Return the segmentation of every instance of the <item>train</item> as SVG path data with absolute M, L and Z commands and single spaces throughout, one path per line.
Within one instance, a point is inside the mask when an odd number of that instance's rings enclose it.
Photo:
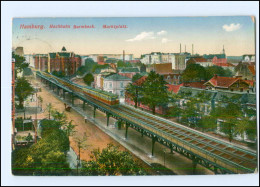
M 97 89 L 87 86 L 77 85 L 79 84 L 74 83 L 67 79 L 61 78 L 58 77 L 49 73 L 38 71 L 37 70 L 36 75 L 41 75 L 49 78 L 54 79 L 60 83 L 61 84 L 67 87 L 75 92 L 81 93 L 94 99 L 111 106 L 117 106 L 119 103 L 119 99 L 118 95 L 108 92 L 107 92 Z

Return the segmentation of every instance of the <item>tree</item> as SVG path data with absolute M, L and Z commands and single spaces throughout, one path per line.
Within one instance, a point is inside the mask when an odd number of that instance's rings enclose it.
M 17 98 L 17 99 L 19 102 L 18 108 L 24 108 L 24 102 L 29 96 L 33 94 L 34 90 L 34 89 L 28 81 L 23 77 L 19 78 L 17 78 L 15 84 L 15 94 Z
M 53 109 L 53 107 L 51 103 L 49 103 L 46 105 L 46 109 L 48 112 L 48 118 L 50 119 L 51 114 Z
M 87 68 L 86 66 L 80 66 L 77 71 L 77 75 L 81 75 L 80 76 L 84 75 L 84 73 L 86 73 L 88 69 Z
M 108 144 L 108 146 L 101 151 L 98 149 L 93 150 L 91 156 L 92 160 L 87 162 L 84 162 L 81 171 L 81 175 L 110 175 L 108 176 L 115 175 L 145 175 L 145 173 L 138 163 L 134 160 L 130 153 L 126 151 L 121 151 L 120 152 L 119 147 L 115 146 L 112 144 Z
M 67 135 L 68 136 L 74 135 L 73 134 L 77 131 L 74 130 L 77 125 L 72 124 L 72 119 L 69 123 L 65 124 L 65 128 L 64 129 Z
M 88 73 L 92 73 L 95 71 L 93 69 L 95 65 L 97 65 L 96 61 L 95 63 L 94 60 L 91 58 L 87 58 L 85 61 L 86 72 Z
M 202 130 L 202 132 L 213 131 L 217 128 L 217 119 L 211 116 L 204 116 L 199 122 L 198 126 L 199 124 L 199 126 Z
M 235 125 L 237 122 L 237 117 L 242 115 L 241 106 L 235 103 L 230 102 L 225 106 L 218 106 L 212 114 L 212 116 L 217 118 L 223 120 L 220 130 L 221 131 L 227 135 L 228 135 L 229 141 L 231 142 L 236 135 L 237 133 L 235 130 Z
M 205 80 L 206 78 L 206 71 L 204 67 L 198 64 L 189 64 L 184 71 L 182 75 L 183 82 L 189 82 Z
M 126 88 L 125 91 L 126 89 L 126 94 L 128 94 L 132 100 L 133 100 L 135 104 L 135 108 L 137 108 L 138 98 L 140 90 L 139 91 L 140 87 L 131 83 L 129 83 Z
M 240 118 L 235 125 L 235 133 L 240 135 L 243 141 L 244 141 L 244 137 L 245 133 L 248 128 L 248 126 L 249 118 L 247 117 L 240 117 Z
M 151 71 L 146 79 L 143 84 L 142 95 L 143 96 L 142 99 L 143 103 L 148 105 L 152 110 L 153 114 L 155 114 L 155 107 L 159 105 L 160 106 L 161 104 L 161 106 L 167 103 L 168 101 L 168 95 L 166 83 L 163 79 L 163 76 L 160 75 L 155 73 L 154 71 Z
M 64 124 L 66 124 L 66 121 L 67 117 L 65 113 L 64 112 L 60 112 L 56 110 L 52 109 L 51 114 L 54 120 L 55 120 L 61 124 L 62 127 Z
M 16 59 L 15 60 L 15 80 L 17 77 L 17 73 L 21 73 L 24 69 L 29 67 L 29 63 L 27 63 L 25 62 L 25 58 L 22 56 L 17 55 L 13 53 L 12 54 L 12 58 Z
M 94 80 L 94 76 L 90 73 L 89 73 L 85 75 L 83 79 L 86 85 L 87 84 L 89 87 L 91 84 Z
M 36 97 L 38 98 L 38 103 L 39 103 L 41 108 L 42 108 L 43 98 L 40 96 Z
M 136 74 L 132 77 L 132 82 L 134 82 L 141 78 L 142 76 L 142 75 L 138 73 Z
M 227 77 L 231 77 L 232 76 L 232 72 L 228 69 L 224 69 L 223 67 L 214 65 L 213 66 L 205 67 L 206 73 L 206 80 L 208 80 L 212 78 L 215 74 L 219 76 Z
M 77 175 L 78 173 L 78 168 L 81 164 L 81 149 L 84 149 L 85 150 L 89 145 L 88 146 L 86 142 L 88 137 L 85 132 L 83 137 L 76 136 L 78 137 L 74 137 L 74 140 L 77 144 L 78 149 L 79 153 L 78 156 L 77 171 Z
M 177 121 L 181 120 L 180 119 L 180 117 L 183 113 L 183 110 L 179 107 L 177 106 L 175 106 L 171 108 L 169 112 L 169 113 L 171 117 L 177 117 Z
M 61 71 L 57 71 L 55 70 L 51 73 L 54 75 L 61 78 L 65 77 L 65 72 Z

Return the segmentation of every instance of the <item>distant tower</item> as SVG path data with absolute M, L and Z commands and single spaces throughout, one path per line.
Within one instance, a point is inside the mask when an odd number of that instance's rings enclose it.
M 181 42 L 180 44 L 180 54 L 181 52 Z
M 194 51 L 193 45 L 192 43 L 192 56 L 194 54 L 193 49 Z
M 125 51 L 123 49 L 123 62 L 125 62 Z
M 67 49 L 63 46 L 61 51 L 65 52 L 66 50 Z
M 185 54 L 186 52 L 186 44 L 185 46 Z
M 223 54 L 225 54 L 224 44 L 223 47 Z

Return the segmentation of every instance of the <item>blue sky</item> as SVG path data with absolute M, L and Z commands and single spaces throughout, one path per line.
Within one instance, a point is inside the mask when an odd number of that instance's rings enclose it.
M 191 45 L 194 44 L 194 52 L 200 54 L 217 53 L 221 52 L 224 44 L 227 55 L 232 56 L 237 56 L 255 52 L 254 24 L 250 16 L 231 16 L 227 17 L 188 17 L 132 18 L 13 18 L 13 47 L 23 46 L 26 54 L 39 53 L 45 53 L 53 51 L 60 51 L 64 45 L 68 51 L 72 51 L 78 54 L 89 54 L 98 53 L 102 54 L 109 53 L 122 53 L 123 50 L 138 57 L 142 54 L 154 51 L 169 52 L 179 52 L 181 42 L 183 52 L 186 44 L 186 51 L 191 52 Z M 60 24 L 65 25 L 90 25 L 94 24 L 96 29 L 52 29 L 48 28 L 50 24 L 56 25 Z M 102 29 L 103 24 L 112 25 L 127 25 L 128 29 Z M 20 29 L 20 24 L 29 25 L 44 25 L 46 29 Z

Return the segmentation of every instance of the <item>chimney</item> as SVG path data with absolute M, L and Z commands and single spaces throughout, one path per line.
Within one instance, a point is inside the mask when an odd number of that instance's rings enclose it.
M 214 78 L 217 78 L 219 76 L 216 74 L 214 74 Z

